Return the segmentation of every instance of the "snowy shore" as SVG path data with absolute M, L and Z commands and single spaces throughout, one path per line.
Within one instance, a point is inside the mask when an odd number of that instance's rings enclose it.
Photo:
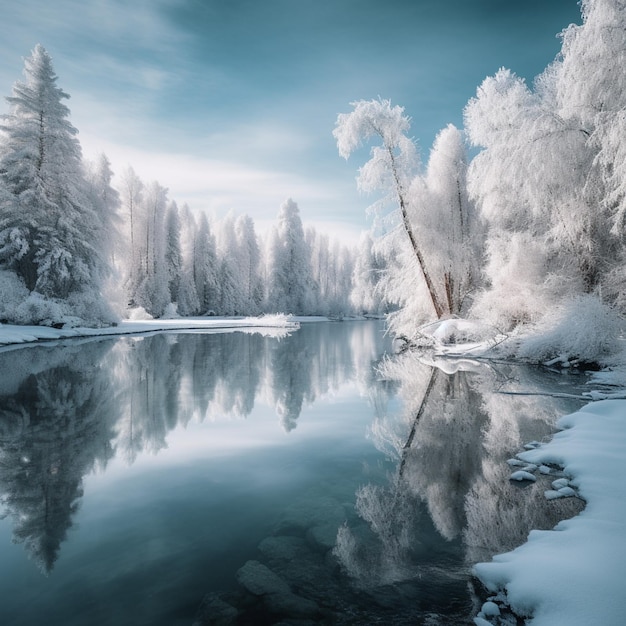
M 498 605 L 510 607 L 516 614 L 530 619 L 527 623 L 533 626 L 588 626 L 592 624 L 615 626 L 626 623 L 626 596 L 623 592 L 626 575 L 626 485 L 623 478 L 626 471 L 626 399 L 591 402 L 575 413 L 562 417 L 557 424 L 561 429 L 550 442 L 518 454 L 518 459 L 527 463 L 540 475 L 557 466 L 563 470 L 564 477 L 556 480 L 547 479 L 546 497 L 550 499 L 570 495 L 583 498 L 586 503 L 585 509 L 576 517 L 561 522 L 551 531 L 531 531 L 526 543 L 511 552 L 495 556 L 491 563 L 482 563 L 475 566 L 476 575 L 494 595 L 474 620 L 477 626 L 510 623 L 501 619 Z
M 60 329 L 44 326 L 27 326 L 0 324 L 0 347 L 19 344 L 28 344 L 44 341 L 51 341 L 71 338 L 125 335 L 177 330 L 203 330 L 209 332 L 251 331 L 269 333 L 285 332 L 299 328 L 299 322 L 290 316 L 282 315 L 268 315 L 259 317 L 232 318 L 222 317 L 194 317 L 167 319 L 123 320 L 116 326 L 101 328 L 77 327 Z

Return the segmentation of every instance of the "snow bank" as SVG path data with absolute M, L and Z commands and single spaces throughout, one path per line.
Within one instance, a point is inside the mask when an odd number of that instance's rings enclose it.
M 267 334 L 279 335 L 284 334 L 299 327 L 299 323 L 289 316 L 283 315 L 268 315 L 259 317 L 235 318 L 207 318 L 197 317 L 170 319 L 154 319 L 124 320 L 116 326 L 101 328 L 78 327 L 57 329 L 45 326 L 24 326 L 0 324 L 0 346 L 5 345 L 30 343 L 44 340 L 57 340 L 76 337 L 109 336 L 179 330 L 202 330 L 208 332 L 226 332 L 234 330 L 260 332 Z
M 437 354 L 449 356 L 482 354 L 505 337 L 498 330 L 487 324 L 478 321 L 459 318 L 450 318 L 435 321 L 419 328 L 419 334 L 431 340 Z
M 572 360 L 580 360 L 588 362 L 602 362 L 611 355 L 616 353 L 621 347 L 618 340 L 624 328 L 624 321 L 618 314 L 594 295 L 581 295 L 571 299 L 542 320 L 533 333 L 522 340 L 519 351 L 519 356 L 538 362 L 550 359 L 555 363 L 560 362 L 567 366 Z
M 492 562 L 475 565 L 475 573 L 493 593 L 519 615 L 533 617 L 527 622 L 533 626 L 588 626 L 592 624 L 615 626 L 626 623 L 626 595 L 623 590 L 626 577 L 626 429 L 626 400 L 606 400 L 584 406 L 580 411 L 559 419 L 558 426 L 563 429 L 548 443 L 526 451 L 517 456 L 524 461 L 544 468 L 548 464 L 562 466 L 568 481 L 554 481 L 553 486 L 562 489 L 566 482 L 586 500 L 586 507 L 578 517 L 560 522 L 552 531 L 532 531 L 526 544 L 508 553 L 495 556 Z M 485 620 L 490 617 L 482 613 L 475 620 L 475 624 L 496 623 Z M 547 491 L 547 497 L 551 497 L 553 490 Z

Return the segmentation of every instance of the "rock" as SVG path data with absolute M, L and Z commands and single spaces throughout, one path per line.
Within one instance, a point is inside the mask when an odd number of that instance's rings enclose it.
M 535 482 L 537 478 L 532 474 L 526 471 L 521 470 L 512 473 L 510 477 L 511 480 L 520 481 L 528 481 Z
M 321 548 L 325 551 L 331 549 L 335 546 L 337 535 L 338 526 L 335 524 L 320 524 L 322 525 L 317 525 L 310 528 L 307 533 L 307 539 L 313 546 Z
M 251 593 L 258 596 L 270 594 L 289 594 L 291 591 L 289 585 L 279 576 L 267 567 L 259 562 L 254 560 L 249 560 L 237 571 L 237 581 Z
M 481 613 L 486 617 L 496 617 L 500 615 L 500 610 L 497 604 L 490 601 L 486 601 L 483 605 L 481 609 Z
M 564 487 L 568 487 L 569 485 L 569 481 L 563 477 L 552 482 L 552 487 L 553 489 L 558 490 Z
M 264 596 L 263 601 L 268 610 L 273 613 L 278 615 L 298 618 L 312 618 L 319 615 L 319 608 L 316 602 L 292 593 L 274 593 Z
M 194 625 L 203 626 L 229 626 L 235 624 L 239 615 L 239 611 L 233 606 L 214 594 L 208 594 L 203 600 Z
M 299 559 L 308 552 L 307 544 L 302 538 L 289 535 L 283 535 L 279 536 L 266 537 L 259 545 L 258 548 L 263 555 L 268 559 L 273 560 L 288 560 Z

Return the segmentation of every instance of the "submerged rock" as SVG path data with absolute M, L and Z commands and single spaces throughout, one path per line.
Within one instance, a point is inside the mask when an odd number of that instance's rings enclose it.
M 259 551 L 269 560 L 283 560 L 290 561 L 296 559 L 300 559 L 308 553 L 308 548 L 304 539 L 290 535 L 281 535 L 268 537 L 261 541 L 258 547 Z
M 275 614 L 297 618 L 311 618 L 315 617 L 320 613 L 319 608 L 316 602 L 292 593 L 287 593 L 281 594 L 277 593 L 264 596 L 263 600 L 265 605 L 269 611 Z
M 261 596 L 269 594 L 288 594 L 292 592 L 286 581 L 260 562 L 253 560 L 249 560 L 237 571 L 237 579 L 239 583 L 251 593 L 257 596 Z
M 193 626 L 229 626 L 236 623 L 239 615 L 239 610 L 215 594 L 208 594 L 203 600 L 198 612 L 197 618 L 194 622 Z

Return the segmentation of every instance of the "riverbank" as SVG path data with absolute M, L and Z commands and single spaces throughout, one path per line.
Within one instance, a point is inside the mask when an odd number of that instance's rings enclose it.
M 498 606 L 510 608 L 514 613 L 530 620 L 533 626 L 586 626 L 593 624 L 616 626 L 623 624 L 626 613 L 626 597 L 623 593 L 623 582 L 626 578 L 626 483 L 623 477 L 626 472 L 626 399 L 592 402 L 575 413 L 562 417 L 557 424 L 561 429 L 550 442 L 520 453 L 517 458 L 536 467 L 537 481 L 549 468 L 560 467 L 565 477 L 553 481 L 547 478 L 546 498 L 551 499 L 570 495 L 583 498 L 586 503 L 585 509 L 576 517 L 561 522 L 551 531 L 531 531 L 526 543 L 511 552 L 495 556 L 491 563 L 481 563 L 475 566 L 476 575 L 494 595 L 474 621 L 476 625 L 503 624 Z
M 72 338 L 111 336 L 169 331 L 202 330 L 209 332 L 229 332 L 234 331 L 274 333 L 286 332 L 299 328 L 299 322 L 290 315 L 266 315 L 258 317 L 231 318 L 227 317 L 196 317 L 165 319 L 124 320 L 115 326 L 100 328 L 82 327 L 56 328 L 45 326 L 26 326 L 6 324 L 0 324 L 0 347 L 11 346 Z

